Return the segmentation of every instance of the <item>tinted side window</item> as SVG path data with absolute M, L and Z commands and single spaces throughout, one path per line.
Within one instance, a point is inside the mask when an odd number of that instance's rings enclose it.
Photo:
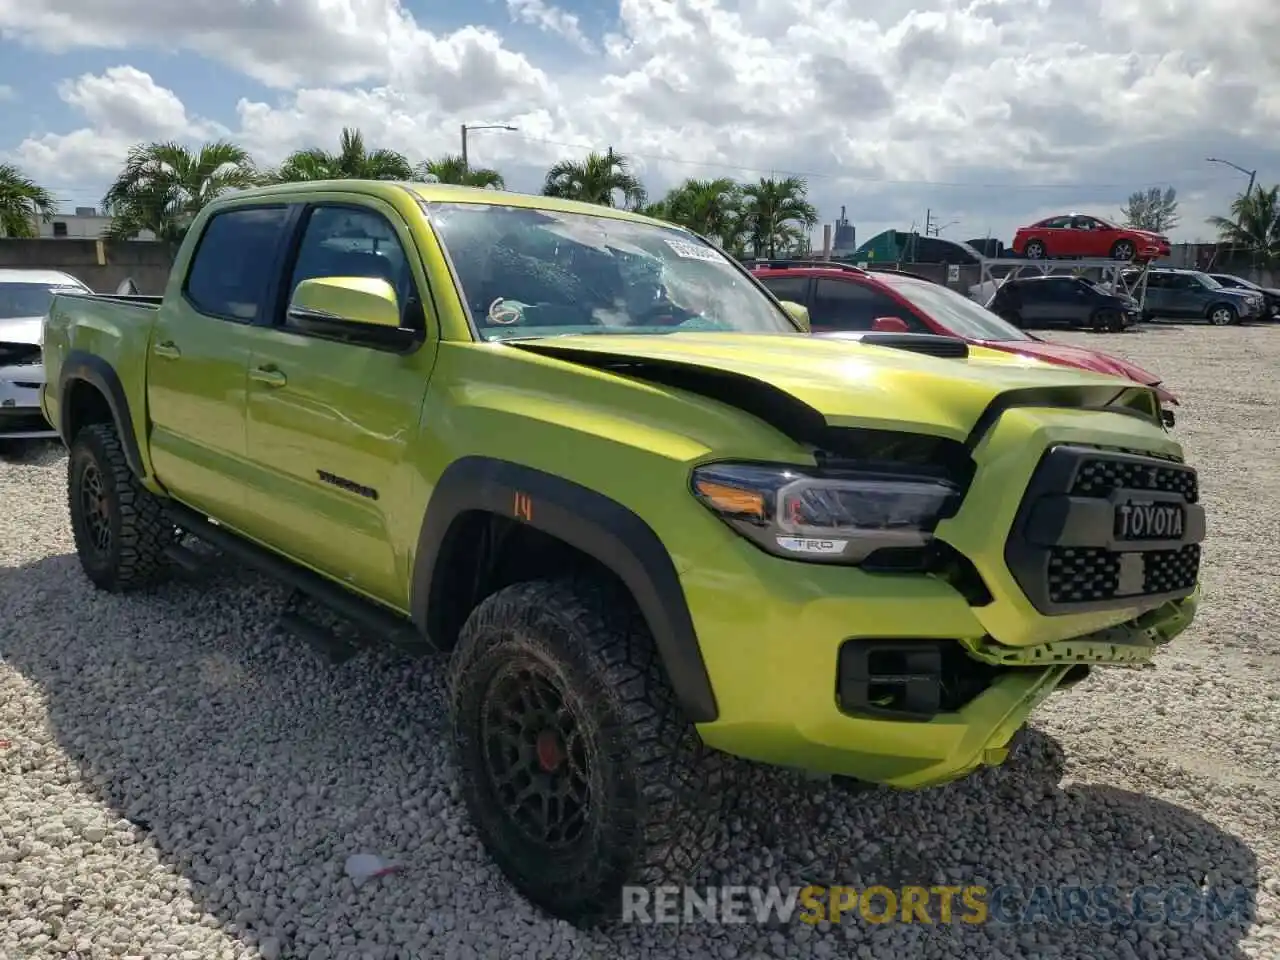
M 210 219 L 199 241 L 186 278 L 184 292 L 189 301 L 200 313 L 225 319 L 251 322 L 262 315 L 268 288 L 272 282 L 288 215 L 286 207 L 233 209 L 216 215 Z
M 811 326 L 816 329 L 843 330 L 871 330 L 877 317 L 898 316 L 914 327 L 913 319 L 906 310 L 890 297 L 874 289 L 854 282 L 829 279 L 817 279 L 811 309 Z
M 416 297 L 415 283 L 407 255 L 393 227 L 383 216 L 372 210 L 335 206 L 318 206 L 310 214 L 291 274 L 287 295 L 290 300 L 295 289 L 303 280 L 327 277 L 354 277 L 384 279 L 395 289 L 402 316 L 408 303 Z
M 804 277 L 769 277 L 760 279 L 763 284 L 778 300 L 790 301 L 805 305 L 807 298 L 808 279 Z

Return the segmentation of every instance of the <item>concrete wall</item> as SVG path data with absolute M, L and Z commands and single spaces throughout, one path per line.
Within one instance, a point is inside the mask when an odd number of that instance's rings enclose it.
M 88 239 L 24 239 L 0 238 L 0 268 L 52 269 L 70 273 L 98 293 L 112 293 L 123 280 L 132 278 L 141 294 L 156 295 L 164 292 L 174 251 L 166 245 L 151 241 L 111 242 Z

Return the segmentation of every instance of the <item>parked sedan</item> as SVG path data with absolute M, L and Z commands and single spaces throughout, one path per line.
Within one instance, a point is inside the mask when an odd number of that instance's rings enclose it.
M 1083 278 L 1071 276 L 1044 276 L 1012 279 L 1000 285 L 989 308 L 1013 324 L 1021 328 L 1058 324 L 1087 327 L 1099 331 L 1119 331 L 1140 321 L 1141 312 L 1138 302 L 1127 294 L 1111 292 Z
M 1233 325 L 1245 320 L 1260 319 L 1264 314 L 1264 299 L 1262 294 L 1247 290 L 1227 288 L 1203 272 L 1185 269 L 1155 268 L 1148 271 L 1144 309 L 1145 318 L 1202 319 L 1219 326 Z M 1126 283 L 1130 284 L 1137 280 L 1137 274 L 1126 276 Z
M 795 302 L 807 308 L 814 335 L 843 336 L 846 332 L 871 331 L 942 335 L 1048 362 L 1126 378 L 1154 388 L 1164 404 L 1178 404 L 1175 396 L 1162 386 L 1160 378 L 1128 361 L 1094 350 L 1048 341 L 1023 331 L 972 300 L 940 284 L 905 272 L 863 270 L 848 264 L 806 261 L 775 261 L 754 263 L 751 271 L 778 299 Z M 1173 423 L 1173 411 L 1165 409 L 1165 422 Z
M 1016 255 L 1029 259 L 1062 258 L 1103 258 L 1124 261 L 1147 261 L 1169 255 L 1172 247 L 1168 238 L 1160 233 L 1123 227 L 1099 217 L 1079 214 L 1071 214 L 1051 217 L 1017 230 L 1011 246 Z
M 1264 315 L 1280 319 L 1280 289 L 1263 287 L 1249 280 L 1232 275 L 1215 273 L 1208 275 L 1224 287 L 1231 289 L 1237 289 L 1254 292 L 1262 295 L 1264 300 Z
M 41 344 L 42 320 L 55 293 L 92 293 L 90 289 L 74 277 L 58 271 L 18 269 L 0 269 L 0 441 L 57 437 L 40 409 L 39 393 L 44 381 Z

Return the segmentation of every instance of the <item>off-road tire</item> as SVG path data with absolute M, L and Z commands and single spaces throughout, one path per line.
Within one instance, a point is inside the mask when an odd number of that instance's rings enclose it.
M 96 588 L 112 592 L 125 592 L 150 587 L 164 578 L 170 570 L 164 553 L 177 537 L 176 528 L 168 519 L 163 500 L 144 488 L 128 465 L 118 433 L 110 423 L 93 423 L 82 428 L 73 438 L 68 457 L 68 505 L 74 540 L 83 571 Z M 110 534 L 104 548 L 94 536 L 94 522 L 86 503 L 86 488 L 97 479 L 103 508 L 100 516 Z
M 728 756 L 706 747 L 679 708 L 646 624 L 626 590 L 601 578 L 575 577 L 519 583 L 502 589 L 479 604 L 466 623 L 450 660 L 449 675 L 452 738 L 464 801 L 480 839 L 511 884 L 534 905 L 581 928 L 621 917 L 624 885 L 648 887 L 689 881 L 714 844 L 727 802 Z M 554 852 L 527 837 L 499 799 L 488 765 L 486 716 L 504 671 L 520 666 L 539 670 L 549 678 L 580 727 L 590 793 L 583 833 L 565 849 Z

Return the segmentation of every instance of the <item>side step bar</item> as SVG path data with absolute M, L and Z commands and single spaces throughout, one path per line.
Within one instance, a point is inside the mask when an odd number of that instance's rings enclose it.
M 409 620 L 381 607 L 313 572 L 297 565 L 221 526 L 212 522 L 203 514 L 171 501 L 166 509 L 172 521 L 179 527 L 236 559 L 316 601 L 371 636 L 414 654 L 433 652 L 437 649 Z M 286 613 L 285 624 L 291 627 L 294 615 Z M 179 566 L 185 566 L 182 558 L 174 557 Z

